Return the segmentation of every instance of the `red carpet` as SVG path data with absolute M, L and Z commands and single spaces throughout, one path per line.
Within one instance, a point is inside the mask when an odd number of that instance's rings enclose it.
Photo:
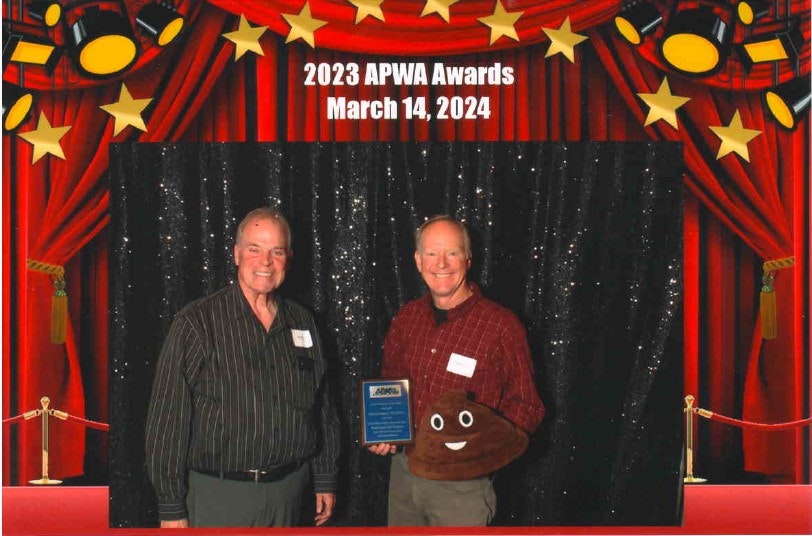
M 680 527 L 523 527 L 448 530 L 404 528 L 326 528 L 284 529 L 284 533 L 307 534 L 510 534 L 804 534 L 812 534 L 812 486 L 750 486 L 692 485 L 685 488 L 684 524 Z M 116 536 L 161 534 L 165 536 L 168 532 L 155 529 L 108 529 L 108 487 L 41 487 L 3 487 L 3 535 L 107 534 Z M 247 529 L 189 529 L 180 533 L 212 534 L 244 534 Z M 280 533 L 280 530 L 256 529 L 248 532 L 265 532 Z

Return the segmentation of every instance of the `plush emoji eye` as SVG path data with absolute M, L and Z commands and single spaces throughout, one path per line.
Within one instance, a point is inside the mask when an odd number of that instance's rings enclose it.
M 439 413 L 434 413 L 430 419 L 430 423 L 433 428 L 438 431 L 442 430 L 444 425 L 444 421 L 442 417 Z
M 458 418 L 459 422 L 462 426 L 467 428 L 471 426 L 474 421 L 473 416 L 470 411 L 464 410 L 459 413 Z

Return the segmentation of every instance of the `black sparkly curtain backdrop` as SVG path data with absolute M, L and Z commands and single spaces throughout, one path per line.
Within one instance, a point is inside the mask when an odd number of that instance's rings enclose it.
M 344 446 L 335 525 L 385 525 L 388 460 L 358 447 L 357 380 L 378 375 L 384 334 L 397 308 L 425 291 L 413 261 L 412 231 L 427 216 L 445 212 L 463 219 L 471 229 L 474 251 L 471 279 L 482 285 L 484 294 L 512 309 L 524 322 L 533 352 L 537 386 L 549 411 L 525 455 L 497 475 L 498 502 L 497 524 L 674 524 L 680 521 L 682 442 L 682 149 L 671 143 L 431 143 L 129 144 L 111 145 L 111 414 L 110 453 L 111 525 L 148 526 L 157 523 L 153 492 L 144 472 L 144 423 L 157 355 L 172 318 L 183 305 L 234 280 L 232 248 L 237 221 L 249 210 L 264 204 L 281 208 L 292 222 L 294 257 L 282 292 L 314 311 L 332 368 L 332 389 L 342 420 Z

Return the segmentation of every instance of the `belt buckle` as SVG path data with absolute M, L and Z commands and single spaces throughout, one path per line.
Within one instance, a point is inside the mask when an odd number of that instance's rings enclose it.
M 251 469 L 247 471 L 254 474 L 254 482 L 257 483 L 259 482 L 259 476 L 265 472 L 259 469 Z

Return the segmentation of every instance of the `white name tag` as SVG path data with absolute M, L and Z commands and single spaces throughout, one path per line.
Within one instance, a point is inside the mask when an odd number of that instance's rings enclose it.
M 451 353 L 446 370 L 450 372 L 470 378 L 473 376 L 477 362 L 476 360 L 456 353 Z
M 294 346 L 302 348 L 309 348 L 313 346 L 312 338 L 309 330 L 299 330 L 293 329 L 291 330 Z

